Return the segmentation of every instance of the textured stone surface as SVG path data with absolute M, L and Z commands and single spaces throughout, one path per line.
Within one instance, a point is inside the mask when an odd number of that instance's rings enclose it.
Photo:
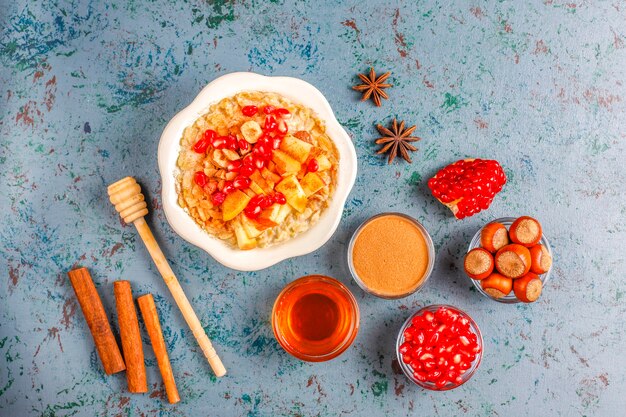
M 123 415 L 266 416 L 289 415 L 484 415 L 616 416 L 624 413 L 626 385 L 626 306 L 624 241 L 626 226 L 625 124 L 626 6 L 623 2 L 478 2 L 454 1 L 392 2 L 173 1 L 2 1 L 0 7 L 0 258 L 0 414 L 18 416 Z M 156 155 L 158 138 L 166 122 L 215 77 L 237 70 L 301 77 L 319 87 L 356 143 L 360 173 L 337 232 L 321 250 L 257 273 L 239 273 L 226 269 L 173 233 L 162 214 Z M 182 399 L 179 405 L 167 406 L 155 361 L 144 332 L 150 395 L 128 395 L 123 374 L 105 377 L 65 273 L 73 265 L 89 266 L 111 317 L 115 321 L 112 280 L 131 279 L 136 293 L 154 292 Z M 460 269 L 462 254 L 476 229 L 491 218 L 525 214 L 540 218 L 557 258 L 552 278 L 541 300 L 533 305 L 503 306 L 478 295 Z M 272 303 L 280 288 L 296 277 L 312 273 L 329 274 L 349 285 L 360 303 L 363 324 L 355 344 L 343 355 L 330 363 L 306 364 L 289 357 L 275 342 L 268 322 Z M 385 301 L 366 295 L 350 280 L 343 254 L 351 232 L 366 217 L 390 209 L 417 217 L 431 233 L 438 252 L 434 274 L 422 292 L 401 301 Z M 486 353 L 478 373 L 467 385 L 449 393 L 427 393 L 393 370 L 395 335 L 404 319 L 419 306 L 446 302 L 467 310 L 482 327 Z M 124 175 L 136 175 L 150 199 L 150 224 L 230 372 L 225 378 L 215 380 L 132 227 L 123 227 L 106 198 L 104 186 Z M 457 222 L 428 194 L 425 181 L 442 166 L 466 155 L 499 159 L 510 181 L 488 211 Z M 396 116 L 418 125 L 416 134 L 423 137 L 412 165 L 398 163 L 391 166 L 374 154 L 375 124 Z M 381 108 L 362 102 L 350 87 L 369 65 L 392 72 L 390 98 Z

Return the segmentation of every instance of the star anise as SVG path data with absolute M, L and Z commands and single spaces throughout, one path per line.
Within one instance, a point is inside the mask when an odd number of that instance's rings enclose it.
M 352 87 L 353 89 L 362 93 L 363 95 L 361 101 L 366 101 L 371 97 L 377 107 L 381 107 L 381 97 L 388 100 L 388 95 L 382 89 L 390 87 L 393 85 L 384 82 L 390 76 L 390 72 L 387 72 L 377 77 L 373 68 L 370 68 L 369 77 L 364 74 L 357 74 L 363 83 Z
M 415 151 L 418 149 L 409 142 L 414 142 L 418 141 L 422 138 L 409 136 L 414 132 L 416 127 L 415 125 L 405 129 L 405 122 L 401 121 L 399 125 L 396 119 L 394 117 L 391 130 L 379 124 L 376 126 L 382 137 L 376 140 L 376 144 L 384 145 L 377 153 L 378 155 L 389 151 L 388 164 L 391 164 L 398 153 L 408 162 L 411 163 L 412 161 L 409 155 L 408 151 Z

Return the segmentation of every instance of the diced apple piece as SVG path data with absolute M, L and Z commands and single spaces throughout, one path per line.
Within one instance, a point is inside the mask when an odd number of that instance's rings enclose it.
M 285 195 L 288 204 L 292 206 L 293 208 L 299 212 L 303 212 L 306 207 L 307 203 L 307 198 L 300 184 L 294 175 L 290 175 L 292 176 L 285 177 L 281 182 L 277 184 L 276 189 L 278 191 Z
M 236 190 L 230 194 L 228 194 L 222 205 L 223 221 L 227 221 L 231 220 L 244 210 L 251 198 L 243 192 L 239 190 Z
M 318 170 L 321 171 L 327 170 L 331 168 L 332 166 L 330 160 L 324 155 L 322 154 L 318 156 L 317 155 L 316 159 L 318 163 Z
M 288 215 L 291 213 L 292 209 L 290 205 L 288 204 L 282 204 L 284 205 L 280 205 L 280 209 L 279 212 L 274 221 L 279 224 L 283 223 Z
M 256 121 L 250 120 L 241 125 L 240 129 L 243 137 L 247 142 L 252 143 L 256 143 L 263 132 L 261 127 Z
M 245 214 L 241 216 L 241 223 L 248 237 L 253 238 L 255 238 L 259 236 L 263 231 L 258 229 L 253 221 L 251 220 L 250 220 Z
M 257 185 L 262 189 L 264 193 L 271 193 L 273 190 L 273 183 L 268 183 L 267 181 L 258 170 L 255 170 L 250 176 L 249 178 L 251 179 L 253 183 Z
M 265 209 L 261 212 L 256 220 L 257 223 L 263 227 L 267 228 L 275 226 L 279 224 L 273 220 L 277 217 L 280 210 L 280 204 L 275 204 L 270 207 Z
M 313 146 L 310 144 L 290 135 L 288 135 L 281 140 L 280 149 L 290 155 L 294 159 L 303 164 L 307 159 Z
M 261 175 L 269 182 L 275 184 L 281 180 L 280 176 L 272 172 L 268 169 L 267 168 L 263 168 L 262 172 L 261 170 Z
M 256 194 L 264 194 L 264 192 L 262 188 L 256 183 L 255 182 L 251 182 L 249 188 Z
M 238 220 L 234 225 L 235 234 L 237 241 L 238 247 L 243 250 L 249 250 L 254 248 L 257 246 L 257 242 L 255 238 L 250 238 L 241 223 Z
M 277 170 L 281 173 L 297 173 L 301 168 L 301 163 L 294 159 L 286 153 L 278 149 L 273 151 L 272 161 L 276 164 Z
M 314 194 L 321 189 L 326 185 L 322 178 L 318 174 L 313 172 L 308 172 L 300 182 L 300 184 L 307 198 L 311 195 Z

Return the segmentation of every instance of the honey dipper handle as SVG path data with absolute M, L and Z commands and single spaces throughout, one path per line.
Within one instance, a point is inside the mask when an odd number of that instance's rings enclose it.
M 156 266 L 163 278 L 181 312 L 209 363 L 216 376 L 220 377 L 226 374 L 226 369 L 218 356 L 185 294 L 154 237 L 144 218 L 140 217 L 133 222 L 136 227 Z

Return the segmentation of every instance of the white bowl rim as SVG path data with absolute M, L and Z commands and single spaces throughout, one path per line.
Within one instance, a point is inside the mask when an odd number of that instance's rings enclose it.
M 236 270 L 245 271 L 257 271 L 271 266 L 286 259 L 307 254 L 320 248 L 330 239 L 338 227 L 346 201 L 356 179 L 357 169 L 357 158 L 355 148 L 350 137 L 337 120 L 327 100 L 319 90 L 307 82 L 293 77 L 271 77 L 249 72 L 234 72 L 217 78 L 204 87 L 192 102 L 172 118 L 163 130 L 158 147 L 158 165 L 162 183 L 162 204 L 167 221 L 177 234 L 187 241 L 202 249 L 223 265 Z M 257 248 L 246 251 L 229 247 L 226 243 L 203 230 L 177 203 L 177 197 L 175 175 L 177 171 L 176 161 L 178 157 L 182 135 L 185 128 L 191 125 L 213 105 L 220 100 L 244 91 L 260 91 L 277 93 L 295 102 L 310 108 L 325 122 L 326 132 L 331 138 L 338 150 L 340 159 L 336 189 L 328 207 L 324 211 L 315 225 L 305 232 L 285 242 L 265 248 Z

